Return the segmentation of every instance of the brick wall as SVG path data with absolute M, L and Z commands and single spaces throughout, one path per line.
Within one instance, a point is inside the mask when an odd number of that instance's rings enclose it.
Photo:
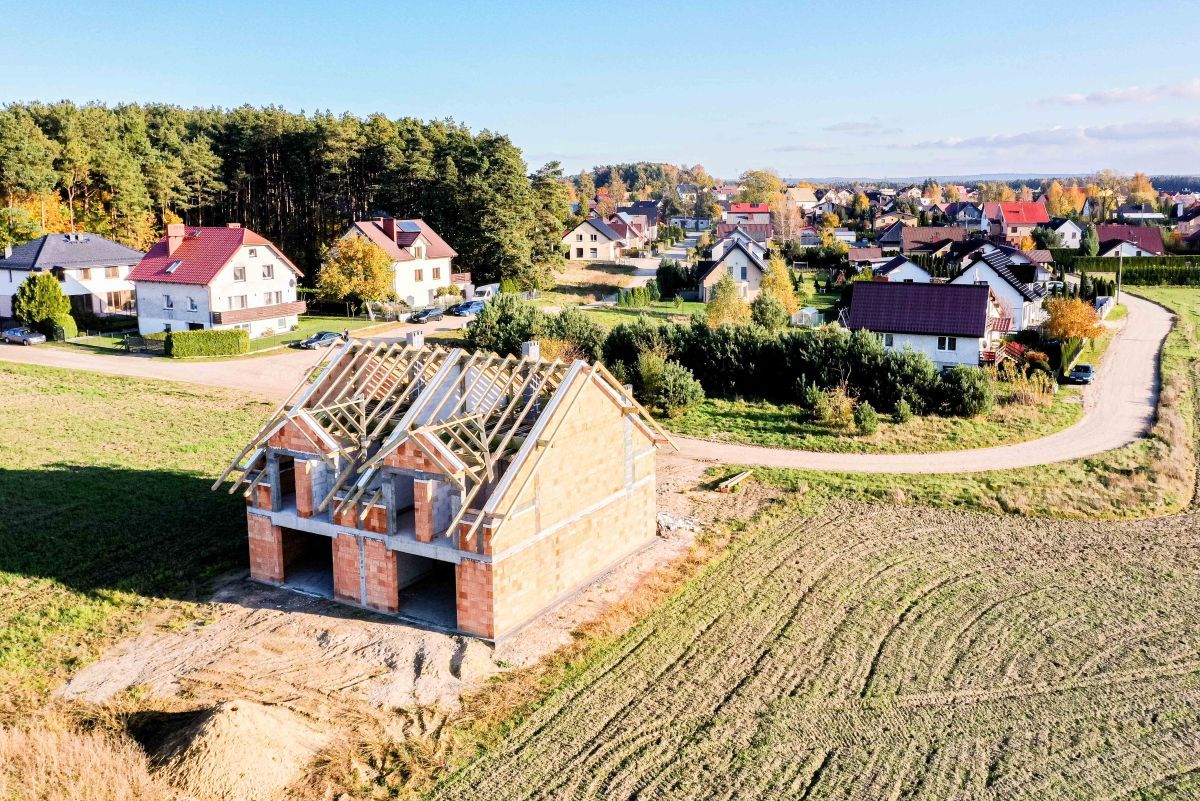
M 301 429 L 301 422 L 291 418 L 286 424 L 269 439 L 268 443 L 271 447 L 290 450 L 305 453 L 316 453 L 316 444 L 321 441 L 317 434 L 306 424 Z M 304 432 L 309 433 L 306 437 Z
M 416 470 L 437 474 L 444 474 L 445 470 L 431 459 L 425 451 L 410 438 L 384 459 L 384 464 L 394 467 Z
M 495 634 L 493 623 L 493 606 L 492 565 L 464 558 L 456 567 L 456 589 L 457 625 L 460 630 L 485 638 L 493 638 Z
M 371 539 L 364 539 L 363 568 L 365 574 L 366 588 L 365 605 L 382 611 L 393 612 L 398 611 L 397 558 L 395 552 L 388 550 L 383 542 Z
M 434 517 L 433 496 L 435 482 L 431 480 L 419 480 L 414 480 L 414 520 L 415 538 L 421 542 L 432 542 L 434 536 L 433 521 Z
M 358 603 L 362 603 L 361 590 L 360 558 L 358 538 L 355 534 L 338 533 L 333 540 L 333 566 L 334 594 L 337 599 Z
M 282 584 L 285 578 L 284 570 L 285 564 L 282 533 L 280 528 L 272 524 L 269 518 L 247 511 L 247 526 L 251 575 L 254 579 L 274 584 Z
M 313 471 L 315 462 L 311 460 L 296 459 L 294 468 L 296 508 L 299 517 L 311 517 L 313 513 Z

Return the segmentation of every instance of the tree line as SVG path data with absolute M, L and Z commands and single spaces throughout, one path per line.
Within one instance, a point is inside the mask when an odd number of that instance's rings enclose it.
M 524 286 L 542 285 L 562 262 L 561 235 L 571 210 L 561 168 L 554 162 L 529 175 L 520 151 L 507 136 L 486 130 L 475 132 L 453 121 L 291 112 L 277 107 L 186 108 L 165 104 L 79 105 L 66 101 L 57 103 L 13 103 L 0 110 L 0 185 L 5 219 L 0 228 L 0 244 L 22 242 L 45 233 L 88 230 L 143 250 L 159 237 L 165 223 L 181 221 L 191 225 L 243 224 L 274 241 L 312 277 L 326 247 L 354 221 L 381 210 L 399 217 L 423 217 L 459 252 L 458 268 L 473 272 L 476 282 L 513 278 Z

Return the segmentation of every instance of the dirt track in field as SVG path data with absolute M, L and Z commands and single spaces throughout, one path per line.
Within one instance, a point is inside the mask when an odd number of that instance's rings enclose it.
M 819 798 L 1113 798 L 1146 788 L 1163 797 L 1196 797 L 1200 786 L 1200 521 L 1196 514 L 1132 523 L 1075 523 L 845 504 L 810 519 L 796 514 L 756 528 L 723 560 L 554 696 L 496 750 L 461 773 L 439 796 L 446 799 Z

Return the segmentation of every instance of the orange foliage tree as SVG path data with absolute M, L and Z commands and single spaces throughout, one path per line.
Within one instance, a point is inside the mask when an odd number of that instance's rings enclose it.
M 1081 299 L 1053 298 L 1045 302 L 1044 307 L 1048 316 L 1043 328 L 1045 335 L 1050 338 L 1063 340 L 1076 339 L 1091 339 L 1096 337 L 1104 330 L 1098 314 L 1092 304 Z

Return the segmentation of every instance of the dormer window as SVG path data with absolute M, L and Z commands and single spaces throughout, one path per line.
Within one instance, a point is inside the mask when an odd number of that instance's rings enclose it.
M 233 280 L 236 282 L 244 282 L 246 279 L 246 271 L 244 266 L 239 265 L 234 267 L 233 272 Z
M 419 260 L 425 258 L 425 249 L 423 245 L 418 244 L 413 246 L 413 252 L 414 258 Z

